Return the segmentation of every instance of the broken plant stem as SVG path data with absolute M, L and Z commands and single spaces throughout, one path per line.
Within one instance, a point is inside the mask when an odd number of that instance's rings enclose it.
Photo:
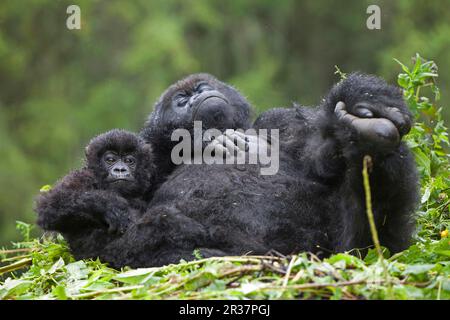
M 365 194 L 366 206 L 366 211 L 369 222 L 372 239 L 379 257 L 380 262 L 382 266 L 386 282 L 389 283 L 389 277 L 386 265 L 384 259 L 376 228 L 375 221 L 373 213 L 371 195 L 371 191 L 369 178 L 368 167 L 372 165 L 372 159 L 369 155 L 365 155 L 363 161 L 363 169 L 362 173 L 363 177 L 363 182 Z
M 0 267 L 0 275 L 5 273 L 14 271 L 20 269 L 24 268 L 24 267 L 29 265 L 32 263 L 32 259 L 31 258 L 27 258 L 16 262 L 12 264 L 2 267 Z

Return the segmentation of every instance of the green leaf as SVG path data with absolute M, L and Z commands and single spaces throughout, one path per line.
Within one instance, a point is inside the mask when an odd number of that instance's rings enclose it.
M 32 281 L 16 279 L 7 278 L 4 284 L 0 286 L 0 299 L 4 299 L 10 296 L 17 295 L 19 295 L 23 293 L 31 286 L 33 282 Z
M 434 250 L 434 252 L 440 255 L 441 255 L 445 256 L 450 257 L 450 250 Z
M 141 284 L 144 280 L 148 279 L 153 276 L 157 269 L 158 268 L 139 268 L 141 269 L 137 269 L 124 272 L 119 274 L 114 277 L 115 280 L 125 283 L 130 284 Z
M 422 196 L 421 201 L 422 204 L 428 201 L 429 197 L 430 198 L 432 186 L 428 185 L 425 190 Z
M 40 192 L 43 193 L 50 191 L 52 188 L 52 186 L 47 184 L 48 185 L 45 185 L 40 188 Z
M 344 262 L 344 267 L 355 267 L 360 266 L 364 263 L 361 260 L 354 256 L 348 254 L 340 253 L 342 254 L 337 254 L 325 260 L 329 263 L 335 265 L 333 264 L 337 264 L 340 262 Z
M 393 60 L 397 62 L 401 67 L 403 71 L 407 73 L 409 75 L 410 75 L 410 71 L 408 67 L 398 60 L 399 59 L 394 58 Z
M 416 161 L 419 167 L 420 168 L 421 168 L 426 176 L 428 176 L 431 174 L 430 163 L 431 163 L 429 158 L 423 153 L 421 149 L 417 148 L 415 148 L 411 150 L 414 153 Z
M 433 269 L 437 265 L 431 264 L 417 264 L 413 265 L 408 265 L 404 271 L 403 273 L 406 274 L 413 274 L 417 275 L 420 274 L 425 273 Z
M 70 278 L 75 280 L 86 279 L 87 279 L 89 272 L 89 271 L 84 261 L 77 261 L 66 265 L 66 270 L 68 273 Z
M 57 262 L 56 262 L 48 269 L 46 273 L 49 274 L 54 274 L 56 271 L 61 269 L 65 264 L 64 260 L 60 257 Z
M 60 285 L 58 285 L 52 289 L 52 293 L 57 299 L 62 300 L 67 300 L 67 296 L 66 291 L 64 286 Z

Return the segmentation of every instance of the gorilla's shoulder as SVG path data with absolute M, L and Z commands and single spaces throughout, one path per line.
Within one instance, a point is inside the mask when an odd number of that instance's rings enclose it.
M 293 140 L 299 140 L 296 138 L 300 136 L 304 137 L 313 133 L 315 119 L 317 118 L 317 108 L 312 108 L 295 105 L 288 108 L 275 108 L 262 113 L 254 122 L 253 128 L 257 130 L 262 129 L 268 129 L 268 133 L 272 134 L 271 130 L 276 129 L 279 131 L 280 144 L 283 145 Z
M 293 126 L 300 127 L 307 124 L 311 119 L 315 117 L 314 109 L 297 105 L 292 105 L 294 106 L 286 108 L 280 107 L 271 109 L 262 113 L 255 121 L 253 127 L 256 129 L 279 129 L 283 128 L 287 126 Z

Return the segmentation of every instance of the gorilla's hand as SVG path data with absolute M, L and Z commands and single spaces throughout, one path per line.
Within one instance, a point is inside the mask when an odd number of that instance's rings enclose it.
M 127 212 L 120 209 L 114 208 L 110 210 L 109 210 L 104 214 L 103 218 L 108 227 L 108 233 L 113 233 L 124 234 L 127 229 L 131 221 L 127 216 Z
M 240 152 L 247 152 L 249 149 L 249 138 L 245 134 L 238 131 L 232 130 L 226 130 L 224 134 L 217 137 L 209 144 L 214 148 L 214 153 L 218 156 L 222 155 L 224 157 L 229 157 Z
M 109 205 L 105 209 L 102 216 L 102 220 L 105 222 L 108 227 L 108 233 L 113 233 L 124 234 L 131 222 L 131 214 L 129 211 L 129 207 L 127 201 L 123 199 L 120 199 L 124 201 L 115 201 Z
M 406 114 L 398 109 L 390 106 L 364 102 L 360 102 L 348 109 L 344 102 L 340 101 L 336 104 L 334 112 L 339 121 L 355 129 L 363 141 L 375 145 L 384 149 L 390 149 L 396 147 L 399 143 L 402 136 L 409 132 L 411 128 L 412 122 L 410 115 Z
M 263 138 L 255 135 L 247 135 L 242 132 L 235 130 L 226 130 L 223 135 L 221 135 L 213 140 L 209 145 L 214 148 L 214 154 L 218 156 L 222 156 L 227 158 L 235 156 L 239 157 L 252 154 L 257 155 L 257 153 L 261 151 L 267 153 L 267 148 L 269 147 L 269 143 Z

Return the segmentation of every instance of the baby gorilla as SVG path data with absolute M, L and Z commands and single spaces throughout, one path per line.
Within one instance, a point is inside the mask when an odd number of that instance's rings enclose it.
M 86 148 L 86 164 L 82 169 L 74 171 L 59 181 L 53 189 L 38 196 L 35 210 L 38 214 L 38 225 L 45 230 L 56 231 L 60 232 L 68 242 L 74 254 L 77 259 L 93 257 L 108 243 L 123 233 L 131 221 L 136 219 L 143 212 L 150 197 L 156 172 L 153 160 L 151 147 L 133 133 L 121 130 L 113 130 L 93 138 Z

